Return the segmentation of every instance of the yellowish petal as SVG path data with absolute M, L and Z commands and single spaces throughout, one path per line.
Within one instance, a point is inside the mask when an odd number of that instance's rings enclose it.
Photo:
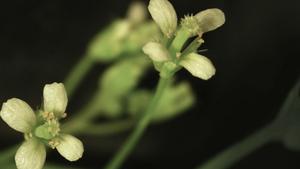
M 60 142 L 58 146 L 56 148 L 61 155 L 65 158 L 70 161 L 75 161 L 81 158 L 83 154 L 84 150 L 84 149 L 83 145 L 81 141 L 75 137 L 71 135 L 70 135 L 65 134 L 61 136 Z
M 0 113 L 2 119 L 12 128 L 20 132 L 27 133 L 29 133 L 36 122 L 36 117 L 33 111 L 29 105 L 25 102 L 21 100 L 16 98 L 11 98 L 13 99 L 10 99 L 2 105 L 2 109 Z
M 68 101 L 67 94 L 64 85 L 61 83 L 51 83 L 53 84 L 49 84 L 45 85 L 43 93 L 44 103 L 43 102 L 44 110 L 44 111 L 48 112 L 52 112 L 54 113 L 56 117 L 63 117 L 65 112 Z
M 23 143 L 17 151 L 15 158 L 16 165 L 18 169 L 42 169 L 44 165 L 46 157 L 46 152 L 45 148 L 43 144 L 37 140 L 33 139 L 29 139 Z
M 215 73 L 216 72 L 215 68 L 210 60 L 206 57 L 195 53 L 191 53 L 185 57 L 180 61 L 180 65 L 187 69 L 193 76 L 206 80 L 210 79 Z

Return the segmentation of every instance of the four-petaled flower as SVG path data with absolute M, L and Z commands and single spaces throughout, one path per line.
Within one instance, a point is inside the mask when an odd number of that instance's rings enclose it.
M 61 83 L 54 83 L 45 85 L 43 93 L 43 104 L 41 109 L 34 112 L 30 106 L 25 102 L 19 99 L 15 98 L 10 99 L 2 105 L 2 109 L 0 113 L 2 119 L 12 128 L 25 134 L 25 141 L 19 148 L 15 156 L 16 165 L 18 169 L 42 169 L 46 158 L 46 149 L 45 145 L 47 145 L 54 149 L 56 148 L 61 155 L 70 161 L 75 161 L 81 158 L 84 150 L 82 142 L 78 139 L 70 135 L 61 133 L 60 128 L 59 120 L 67 116 L 65 112 L 68 100 L 64 85 Z
M 178 22 L 177 15 L 175 10 L 171 3 L 167 0 L 150 0 L 148 8 L 151 15 L 153 19 L 159 27 L 167 39 L 171 40 L 171 43 L 169 44 L 164 43 L 165 40 L 160 40 L 163 42 L 148 42 L 143 48 L 144 53 L 148 55 L 154 62 L 161 65 L 165 65 L 171 69 L 176 70 L 182 66 L 190 72 L 194 76 L 206 80 L 210 79 L 216 72 L 215 68 L 210 60 L 206 57 L 196 53 L 197 48 L 205 41 L 201 38 L 204 33 L 214 30 L 223 25 L 225 21 L 225 17 L 223 12 L 219 9 L 215 8 L 208 9 L 200 12 L 195 15 L 186 16 L 181 20 L 181 24 L 179 29 L 177 31 L 177 26 Z M 181 51 L 189 37 L 199 36 L 195 42 L 196 46 L 191 45 L 192 50 L 186 53 L 182 54 Z M 175 37 L 172 39 L 173 35 Z

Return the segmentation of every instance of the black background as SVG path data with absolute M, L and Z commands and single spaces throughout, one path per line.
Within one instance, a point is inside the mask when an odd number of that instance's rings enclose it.
M 209 50 L 202 54 L 210 57 L 217 69 L 217 74 L 210 81 L 203 81 L 192 77 L 185 71 L 181 71 L 178 76 L 178 80 L 190 80 L 198 98 L 197 105 L 185 114 L 173 120 L 159 125 L 151 126 L 123 168 L 138 169 L 188 169 L 194 167 L 223 149 L 271 121 L 275 116 L 286 94 L 299 75 L 300 71 L 300 48 L 300 2 L 296 0 L 248 0 L 229 1 L 223 0 L 178 0 L 173 2 L 179 16 L 190 13 L 196 13 L 201 10 L 213 7 L 218 7 L 226 13 L 226 24 L 216 31 L 206 34 L 204 38 L 206 42 L 204 48 Z M 1 2 L 0 9 L 0 71 L 1 75 L 0 88 L 0 101 L 3 102 L 12 97 L 17 97 L 27 101 L 31 105 L 39 105 L 42 97 L 42 89 L 45 83 L 62 81 L 72 67 L 84 53 L 87 44 L 93 35 L 115 18 L 125 16 L 129 0 L 112 0 L 106 1 L 96 0 L 78 1 L 56 0 L 11 0 Z M 287 150 L 279 143 L 272 143 L 255 152 L 235 165 L 232 169 L 272 168 L 277 169 L 300 169 L 300 153 Z M 55 152 L 48 153 L 48 162 L 55 161 L 69 165 L 85 166 L 87 168 L 101 168 L 122 142 L 128 133 L 118 136 L 106 138 L 96 137 L 81 137 L 85 145 L 85 154 L 83 159 L 75 163 L 70 163 L 66 161 Z M 74 112 L 87 101 L 96 87 L 99 75 L 105 66 L 100 64 L 86 77 L 68 107 L 68 112 Z M 21 140 L 23 135 L 12 130 L 1 120 L 0 125 L 1 138 L 0 145 L 2 149 Z M 157 76 L 154 71 L 145 79 L 144 83 L 155 83 Z

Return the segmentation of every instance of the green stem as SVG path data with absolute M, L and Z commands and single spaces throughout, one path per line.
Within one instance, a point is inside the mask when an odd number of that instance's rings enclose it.
M 62 127 L 63 131 L 69 133 L 75 133 L 75 134 L 79 133 L 84 130 L 87 126 L 90 120 L 101 111 L 101 101 L 99 93 L 96 93 L 89 103 L 73 117 L 67 121 L 66 122 Z
M 75 66 L 71 71 L 70 73 L 65 80 L 65 82 L 64 83 L 69 97 L 71 97 L 78 86 L 80 82 L 92 67 L 94 62 L 92 61 L 94 60 L 89 57 L 85 56 L 83 56 L 81 60 Z
M 192 43 L 190 43 L 190 45 L 186 48 L 184 50 L 181 55 L 181 58 L 183 58 L 190 53 L 197 52 L 197 50 L 201 45 L 203 42 L 200 37 L 198 37 L 194 39 Z
M 99 135 L 104 136 L 110 135 L 122 132 L 127 130 L 133 127 L 135 123 L 134 124 L 135 120 L 133 119 L 123 119 L 125 120 L 120 120 L 116 121 L 98 124 L 91 125 L 87 126 L 83 134 Z
M 225 169 L 230 167 L 234 164 L 239 161 L 243 158 L 272 140 L 275 136 L 276 127 L 273 126 L 275 125 L 269 125 L 259 130 L 253 134 L 249 136 L 240 142 L 230 147 L 214 157 L 204 164 L 196 168 L 197 169 Z
M 106 169 L 118 169 L 126 159 L 133 149 L 141 137 L 143 133 L 144 132 L 151 121 L 152 114 L 155 110 L 156 107 L 159 102 L 160 99 L 168 84 L 169 84 L 170 78 L 163 78 L 161 77 L 158 84 L 155 94 L 144 114 L 142 115 L 137 124 L 135 128 L 131 134 L 127 139 L 124 144 L 121 148 L 112 159 L 105 168 Z
M 186 42 L 190 37 L 190 33 L 186 30 L 187 29 L 181 28 L 177 33 L 176 37 L 174 39 L 171 44 L 169 48 L 171 56 L 174 61 L 177 60 L 176 57 L 177 53 L 180 52 Z

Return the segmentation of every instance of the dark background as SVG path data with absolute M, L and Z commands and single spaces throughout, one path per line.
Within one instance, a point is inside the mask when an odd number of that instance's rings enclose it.
M 225 12 L 227 21 L 225 25 L 219 29 L 204 36 L 206 43 L 204 47 L 209 50 L 202 55 L 209 56 L 217 68 L 217 74 L 208 82 L 191 77 L 186 71 L 179 72 L 179 79 L 189 80 L 192 84 L 198 99 L 197 106 L 178 118 L 162 124 L 151 126 L 123 168 L 138 169 L 188 169 L 194 167 L 220 151 L 271 121 L 275 116 L 286 94 L 299 75 L 300 71 L 300 48 L 300 2 L 296 0 L 248 0 L 229 1 L 223 0 L 178 0 L 173 2 L 179 16 L 190 13 L 196 13 L 201 10 L 217 6 Z M 63 81 L 69 71 L 84 53 L 87 44 L 93 35 L 115 18 L 125 16 L 129 0 L 111 0 L 107 1 L 97 0 L 78 1 L 56 0 L 11 0 L 1 2 L 0 9 L 0 71 L 1 75 L 0 88 L 0 101 L 3 102 L 12 97 L 17 97 L 27 101 L 31 105 L 39 105 L 42 97 L 42 89 L 45 83 Z M 289 151 L 279 143 L 272 143 L 255 152 L 235 165 L 232 169 L 270 168 L 275 169 L 300 169 L 300 153 Z M 73 164 L 66 161 L 55 152 L 47 155 L 48 161 L 57 161 L 61 163 L 82 166 L 89 168 L 101 168 L 116 150 L 128 133 L 124 133 L 120 136 L 106 138 L 96 137 L 81 137 L 85 144 L 85 154 L 82 160 Z M 86 102 L 97 84 L 98 77 L 104 66 L 99 64 L 85 79 L 79 90 L 71 101 L 68 108 L 69 112 L 75 112 L 81 104 Z M 0 125 L 1 139 L 0 143 L 1 149 L 21 140 L 23 135 L 12 130 L 1 120 Z M 151 72 L 145 83 L 156 78 L 156 74 Z

